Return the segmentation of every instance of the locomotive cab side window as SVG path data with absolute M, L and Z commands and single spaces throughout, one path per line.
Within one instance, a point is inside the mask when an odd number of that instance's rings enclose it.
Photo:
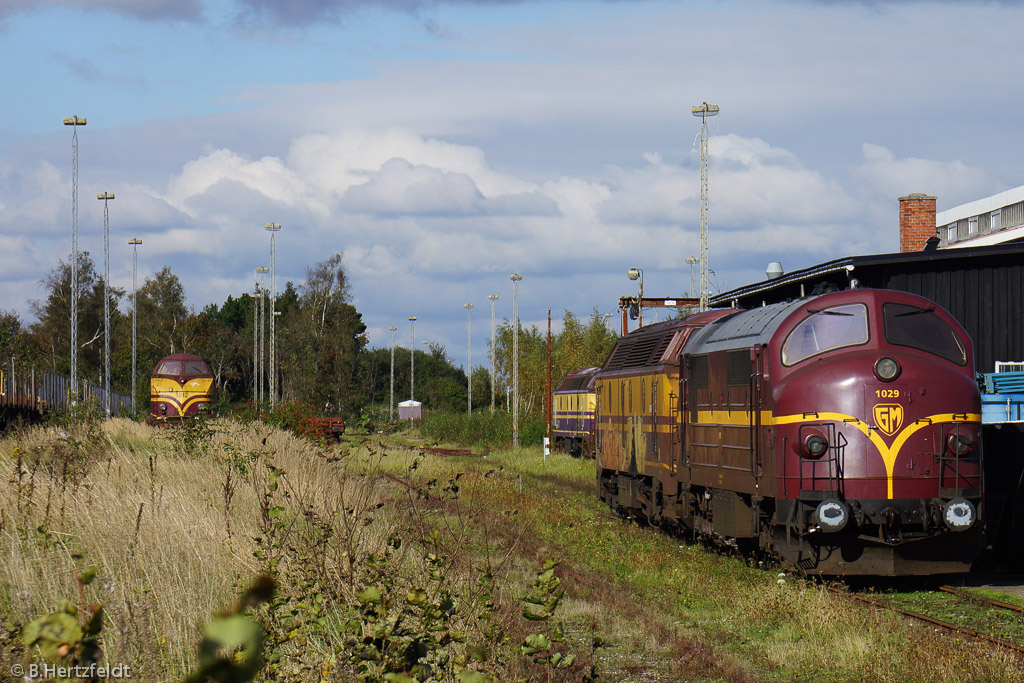
M 791 366 L 807 359 L 835 349 L 865 344 L 869 338 L 869 334 L 866 305 L 859 303 L 836 306 L 818 310 L 809 310 L 810 315 L 798 324 L 787 337 L 782 348 L 782 360 L 784 365 Z
M 940 357 L 961 366 L 966 365 L 967 357 L 964 345 L 956 331 L 948 324 L 935 314 L 933 307 L 923 308 L 905 304 L 887 303 L 883 305 L 883 322 L 886 341 L 892 344 L 915 348 Z

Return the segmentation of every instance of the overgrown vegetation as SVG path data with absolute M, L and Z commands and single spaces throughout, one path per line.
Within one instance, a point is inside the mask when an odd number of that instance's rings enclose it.
M 465 412 L 450 412 L 430 411 L 425 415 L 419 430 L 425 437 L 434 441 L 473 447 L 487 447 L 494 448 L 510 446 L 513 440 L 513 431 L 512 416 L 506 412 L 489 413 L 483 410 L 468 416 Z M 520 428 L 519 443 L 524 446 L 540 446 L 547 427 L 542 421 L 535 418 L 522 423 Z
M 159 430 L 123 420 L 24 430 L 0 443 L 0 672 L 50 659 L 131 666 L 131 680 L 386 681 L 716 681 L 1022 681 L 1017 661 L 995 650 L 946 639 L 882 613 L 861 609 L 811 583 L 683 546 L 667 535 L 604 517 L 593 490 L 593 464 L 528 448 L 463 459 L 435 457 L 365 436 L 326 448 L 263 423 L 220 419 L 195 432 Z M 228 613 L 212 613 L 216 607 L 235 604 Z

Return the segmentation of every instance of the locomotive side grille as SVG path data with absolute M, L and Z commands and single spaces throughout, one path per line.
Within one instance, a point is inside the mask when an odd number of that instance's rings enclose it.
M 606 371 L 648 366 L 658 364 L 673 338 L 674 330 L 670 330 L 666 333 L 659 335 L 641 335 L 626 337 L 620 340 L 604 368 Z
M 746 386 L 750 383 L 751 369 L 750 353 L 746 348 L 742 350 L 728 351 L 726 355 L 727 375 L 727 386 Z
M 673 334 L 667 334 L 662 336 L 657 340 L 658 342 L 655 346 L 650 359 L 650 363 L 658 363 L 662 361 L 662 358 L 666 350 L 670 344 L 674 336 Z
M 694 356 L 690 358 L 689 375 L 691 385 L 695 388 L 707 388 L 709 385 L 709 373 L 708 356 L 703 355 L 699 356 Z
M 688 365 L 689 369 L 688 376 L 688 399 L 691 422 L 697 422 L 699 411 L 699 389 L 706 389 L 709 385 L 709 371 L 708 356 L 704 355 L 690 357 Z
M 638 367 L 646 365 L 651 355 L 652 350 L 658 342 L 658 338 L 648 338 L 640 340 L 630 348 L 625 361 L 625 367 Z
M 594 378 L 599 368 L 590 368 L 567 374 L 555 388 L 555 392 L 560 392 L 579 391 L 588 388 L 591 382 Z

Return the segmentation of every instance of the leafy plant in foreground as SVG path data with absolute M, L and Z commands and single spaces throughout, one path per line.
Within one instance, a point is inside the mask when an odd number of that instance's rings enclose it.
M 58 681 L 83 678 L 79 673 L 83 671 L 91 671 L 93 675 L 85 680 L 95 680 L 96 672 L 95 666 L 103 656 L 99 643 L 99 638 L 103 625 L 103 607 L 95 604 L 87 608 L 88 614 L 83 622 L 79 620 L 79 610 L 72 602 L 65 600 L 59 610 L 37 618 L 26 625 L 22 633 L 22 642 L 31 651 L 38 651 L 48 663 L 59 666 L 57 670 L 75 674 L 67 679 L 57 677 Z M 80 593 L 95 577 L 95 570 L 88 570 L 77 577 Z

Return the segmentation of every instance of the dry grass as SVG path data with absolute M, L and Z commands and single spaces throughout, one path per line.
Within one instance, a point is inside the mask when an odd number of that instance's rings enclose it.
M 200 627 L 214 610 L 232 605 L 241 586 L 262 569 L 254 555 L 261 530 L 260 498 L 267 482 L 264 464 L 269 461 L 287 473 L 287 494 L 299 507 L 312 507 L 327 515 L 335 513 L 345 479 L 307 442 L 255 425 L 220 422 L 198 456 L 180 447 L 180 434 L 118 419 L 103 423 L 96 432 L 33 429 L 7 438 L 0 445 L 0 509 L 4 510 L 0 532 L 0 583 L 9 586 L 0 613 L 20 623 L 55 609 L 64 597 L 84 604 L 102 603 L 106 614 L 105 661 L 133 665 L 140 680 L 159 680 L 181 675 L 193 665 Z M 98 569 L 98 578 L 80 596 L 76 577 L 89 567 Z M 68 448 L 71 436 L 78 445 Z
M 386 584 L 399 597 L 418 585 L 454 593 L 461 607 L 452 617 L 452 628 L 476 634 L 496 622 L 509 624 L 504 648 L 512 651 L 527 633 L 518 616 L 518 592 L 502 590 L 508 582 L 526 585 L 537 567 L 508 559 L 511 545 L 483 541 L 470 529 L 481 510 L 463 507 L 447 480 L 397 483 L 420 458 L 403 448 L 389 454 L 373 442 L 327 450 L 263 426 L 218 421 L 211 431 L 158 430 L 123 419 L 67 430 L 35 429 L 6 437 L 0 444 L 0 617 L 8 628 L 57 609 L 66 597 L 80 606 L 102 603 L 105 615 L 102 643 L 105 663 L 131 665 L 133 680 L 158 681 L 180 678 L 195 667 L 201 628 L 215 610 L 230 606 L 255 574 L 268 571 L 277 579 L 280 598 L 261 616 L 269 625 L 269 648 L 277 652 L 276 673 L 290 680 L 319 680 L 323 672 L 338 680 L 355 680 L 355 672 L 344 664 L 345 624 L 359 614 L 355 594 L 371 581 L 368 560 L 388 558 Z M 485 600 L 478 583 L 483 566 L 496 572 L 491 623 L 480 622 L 473 601 Z M 522 678 L 529 668 L 506 656 L 501 669 Z M 431 554 L 442 559 L 444 579 L 428 579 Z M 80 592 L 77 577 L 95 567 L 98 578 Z M 0 654 L 0 667 L 17 661 L 18 653 Z M 383 464 L 402 477 L 382 477 Z M 0 625 L 0 651 L 4 642 L 4 625 Z
M 69 434 L 54 430 L 28 432 L 5 439 L 2 445 L 5 487 L 0 488 L 0 506 L 8 512 L 0 536 L 5 561 L 0 566 L 0 582 L 16 587 L 3 611 L 23 623 L 42 613 L 55 610 L 63 597 L 79 601 L 77 576 L 87 568 L 98 568 L 98 579 L 85 590 L 83 603 L 103 603 L 107 617 L 106 660 L 135 666 L 141 680 L 155 680 L 168 673 L 180 674 L 188 668 L 197 640 L 198 626 L 209 618 L 212 608 L 230 605 L 237 592 L 236 584 L 256 571 L 250 537 L 254 534 L 253 487 L 243 485 L 236 491 L 231 514 L 232 538 L 228 538 L 222 486 L 229 466 L 223 460 L 173 456 L 150 427 L 125 420 L 111 420 L 96 435 Z M 260 435 L 250 428 L 220 435 L 244 450 L 262 448 Z M 63 469 L 39 465 L 77 456 L 80 469 L 74 482 L 62 476 Z M 73 455 L 65 447 L 68 436 L 75 436 L 82 444 Z

